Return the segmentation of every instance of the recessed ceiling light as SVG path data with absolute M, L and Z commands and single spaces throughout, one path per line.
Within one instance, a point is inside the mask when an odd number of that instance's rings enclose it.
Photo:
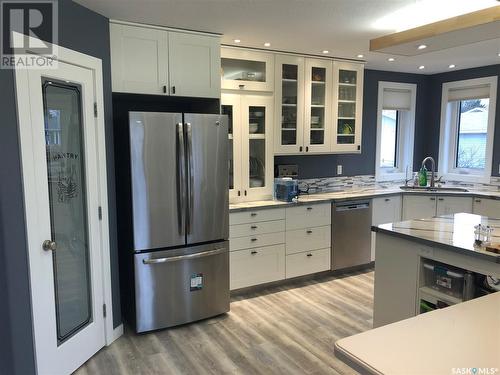
M 269 42 L 265 42 L 264 45 L 266 47 L 270 47 L 271 45 L 271 43 Z
M 364 58 L 364 55 L 363 54 L 359 54 L 358 53 L 357 58 Z
M 420 70 L 422 70 L 426 68 L 424 67 L 426 66 L 422 65 L 417 68 Z
M 420 50 L 427 48 L 427 45 L 423 44 L 419 45 L 417 48 Z
M 455 68 L 457 66 L 454 64 L 450 64 L 449 67 L 451 69 Z
M 323 54 L 327 54 L 330 52 L 327 50 L 323 50 L 322 52 Z
M 236 43 L 240 43 L 242 41 L 239 39 L 234 39 L 235 44 Z
M 390 62 L 396 61 L 395 60 L 395 58 L 391 58 L 393 57 L 386 59 Z

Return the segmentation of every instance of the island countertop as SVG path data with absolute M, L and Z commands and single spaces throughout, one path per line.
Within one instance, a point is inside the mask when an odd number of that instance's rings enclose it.
M 377 374 L 500 374 L 500 291 L 490 295 L 407 319 L 339 340 L 335 345 L 335 355 L 362 373 Z
M 500 243 L 500 219 L 494 219 L 478 215 L 463 213 L 448 215 L 425 219 L 417 219 L 394 223 L 384 224 L 372 227 L 372 231 L 386 234 L 422 243 L 429 246 L 433 246 L 480 258 L 500 264 L 500 255 L 487 251 L 482 247 L 475 245 L 474 226 L 478 224 L 488 225 L 493 228 L 492 238 L 492 242 Z

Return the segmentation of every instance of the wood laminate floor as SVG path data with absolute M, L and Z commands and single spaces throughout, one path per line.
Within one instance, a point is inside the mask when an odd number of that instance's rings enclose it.
M 368 330 L 372 327 L 373 299 L 373 270 L 337 276 L 326 276 L 320 279 L 295 282 L 291 284 L 272 287 L 232 298 L 230 312 L 221 316 L 185 326 L 138 335 L 128 331 L 109 347 L 104 348 L 76 371 L 76 375 L 149 374 L 310 374 L 354 374 L 353 370 L 335 357 L 333 347 L 338 339 Z

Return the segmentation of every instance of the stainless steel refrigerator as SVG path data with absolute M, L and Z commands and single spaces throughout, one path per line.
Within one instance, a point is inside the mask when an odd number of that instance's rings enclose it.
M 227 117 L 222 115 L 155 112 L 129 112 L 130 178 L 131 182 L 134 264 L 135 321 L 136 331 L 141 332 L 182 324 L 221 314 L 229 310 L 228 173 Z

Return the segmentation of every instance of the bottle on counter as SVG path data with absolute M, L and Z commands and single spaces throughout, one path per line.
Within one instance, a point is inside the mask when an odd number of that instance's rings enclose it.
M 419 174 L 419 186 L 427 186 L 427 169 L 424 164 L 420 169 Z

